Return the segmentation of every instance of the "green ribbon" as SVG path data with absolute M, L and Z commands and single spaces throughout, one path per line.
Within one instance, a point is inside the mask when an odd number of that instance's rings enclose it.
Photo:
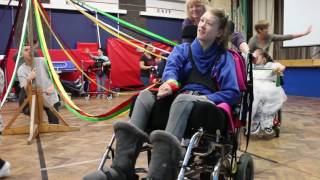
M 98 12 L 106 17 L 107 17 L 121 24 L 122 25 L 137 31 L 144 34 L 151 36 L 153 38 L 160 40 L 169 44 L 173 46 L 175 46 L 179 44 L 177 43 L 172 41 L 166 38 L 152 32 L 137 26 L 123 20 L 113 16 L 110 14 L 102 11 L 94 7 L 89 5 L 82 1 L 78 0 L 70 0 L 74 3 L 80 6 L 88 7 L 88 8 L 92 9 L 97 12 Z
M 108 120 L 113 118 L 126 111 L 130 108 L 130 105 L 127 106 L 112 114 L 108 116 L 104 117 L 91 117 L 85 116 L 81 114 L 77 111 L 71 107 L 69 105 L 65 104 L 65 107 L 72 113 L 81 119 L 87 121 L 94 122 L 98 122 Z
M 112 114 L 104 117 L 90 117 L 83 115 L 76 110 L 74 109 L 66 103 L 65 104 L 66 108 L 73 114 L 80 118 L 80 119 L 93 122 L 97 122 L 111 119 L 126 111 L 130 108 L 130 105 L 125 106 Z M 36 28 L 37 27 L 38 36 L 40 44 L 40 48 L 42 49 L 42 52 L 44 52 L 44 48 L 46 48 L 46 45 L 43 43 L 45 43 L 43 39 L 43 34 L 40 35 L 40 33 L 43 33 L 42 25 L 40 24 L 41 22 L 39 13 L 35 7 Z M 47 66 L 48 61 L 46 55 L 48 54 L 45 54 L 45 58 L 46 64 Z M 49 73 L 52 77 L 51 73 L 53 73 L 49 70 Z M 47 68 L 49 69 L 51 68 Z

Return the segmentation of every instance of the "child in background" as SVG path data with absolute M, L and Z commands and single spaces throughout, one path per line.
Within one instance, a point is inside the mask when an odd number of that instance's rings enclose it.
M 99 99 L 104 99 L 107 97 L 105 93 L 106 83 L 107 76 L 107 72 L 110 70 L 111 64 L 110 59 L 106 56 L 104 55 L 104 51 L 100 48 L 98 49 L 97 56 L 95 56 L 90 52 L 88 48 L 84 50 L 90 57 L 91 58 L 95 61 L 94 70 L 96 77 L 96 81 L 98 85 L 97 88 L 97 94 L 96 98 Z
M 251 134 L 256 135 L 260 135 L 262 132 L 262 135 L 269 136 L 274 134 L 273 125 L 273 121 L 274 117 L 278 110 L 280 110 L 283 104 L 287 98 L 284 91 L 281 86 L 277 86 L 276 83 L 277 76 L 282 75 L 283 71 L 285 70 L 285 66 L 272 60 L 268 53 L 260 49 L 254 50 L 254 55 L 256 58 L 254 69 L 253 83 L 254 85 L 254 97 L 252 113 L 252 127 Z

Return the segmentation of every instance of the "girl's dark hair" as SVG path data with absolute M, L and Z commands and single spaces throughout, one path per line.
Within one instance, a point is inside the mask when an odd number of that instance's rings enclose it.
M 152 45 L 152 42 L 146 42 L 144 46 L 144 50 L 145 49 L 149 46 Z
M 228 20 L 228 32 L 230 36 L 233 32 L 234 34 L 235 29 L 235 25 L 233 21 L 232 20 Z
M 105 52 L 105 49 L 103 48 L 98 48 L 98 50 L 102 50 L 100 51 Z
M 266 58 L 266 62 L 274 62 L 270 55 L 268 54 L 269 53 L 261 49 L 261 53 L 262 57 Z
M 219 22 L 219 30 L 222 30 L 222 34 L 218 39 L 217 37 L 217 41 L 221 46 L 222 48 L 226 50 L 227 49 L 228 41 L 228 15 L 226 15 L 225 11 L 221 9 L 209 9 L 208 11 L 213 15 L 218 18 Z

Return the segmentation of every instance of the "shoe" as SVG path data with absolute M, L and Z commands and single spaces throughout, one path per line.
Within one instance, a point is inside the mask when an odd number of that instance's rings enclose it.
M 263 129 L 263 133 L 268 136 L 274 135 L 275 132 L 274 131 L 272 127 L 268 127 Z
M 255 129 L 251 129 L 251 135 L 258 135 L 261 129 L 260 126 L 260 122 L 256 127 Z
M 176 180 L 179 172 L 179 162 L 182 158 L 182 149 L 179 141 L 176 137 L 169 133 L 161 130 L 156 130 L 151 133 L 150 137 L 150 141 L 153 146 L 153 150 L 152 153 L 148 172 L 147 179 L 158 180 Z
M 10 174 L 10 163 L 7 161 L 5 161 L 5 162 L 1 169 L 0 170 L 0 178 L 9 176 Z
M 107 96 L 107 100 L 112 100 L 113 98 L 112 94 L 110 94 Z
M 136 180 L 137 176 L 135 173 L 134 169 L 136 162 L 138 156 L 141 150 L 143 143 L 148 142 L 149 138 L 147 134 L 132 124 L 127 122 L 118 121 L 113 125 L 116 142 L 114 158 L 112 160 L 111 166 L 106 172 L 98 171 L 92 172 L 86 175 L 82 180 Z

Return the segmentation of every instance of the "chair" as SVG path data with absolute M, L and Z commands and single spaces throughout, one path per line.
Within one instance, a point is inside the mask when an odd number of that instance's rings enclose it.
M 191 122 L 200 118 L 198 114 L 206 114 L 208 118 L 212 120 L 213 117 L 210 117 L 210 109 L 212 109 L 212 104 L 204 103 L 200 103 L 196 104 L 189 118 L 189 121 L 185 138 L 182 144 L 186 151 L 181 166 L 180 172 L 178 178 L 179 180 L 188 179 L 200 179 L 204 180 L 211 179 L 224 179 L 233 178 L 237 180 L 248 180 L 253 179 L 254 167 L 252 156 L 244 152 L 240 157 L 237 156 L 237 152 L 239 145 L 239 138 L 241 134 L 242 125 L 245 125 L 246 116 L 248 109 L 243 107 L 249 102 L 244 98 L 247 93 L 247 76 L 243 58 L 233 51 L 232 52 L 236 64 L 238 81 L 239 87 L 242 93 L 242 97 L 238 104 L 232 107 L 224 103 L 217 105 L 217 107 L 223 109 L 224 115 L 223 115 L 228 121 L 228 129 L 224 129 L 214 128 L 210 130 L 205 130 L 208 128 L 193 126 Z M 113 136 L 105 152 L 99 165 L 98 170 L 103 171 L 107 159 L 113 158 L 114 151 L 112 146 L 116 138 Z M 148 152 L 148 163 L 150 160 L 152 147 L 146 143 L 141 150 Z M 136 168 L 135 173 L 144 173 L 148 170 L 141 168 Z M 169 113 L 165 111 L 161 111 L 160 118 L 165 118 Z M 164 103 L 170 103 L 170 97 L 167 99 L 163 99 Z M 160 117 L 155 113 L 153 113 L 150 118 Z M 155 104 L 154 112 L 157 112 L 157 107 Z M 157 126 L 161 128 L 163 124 Z

